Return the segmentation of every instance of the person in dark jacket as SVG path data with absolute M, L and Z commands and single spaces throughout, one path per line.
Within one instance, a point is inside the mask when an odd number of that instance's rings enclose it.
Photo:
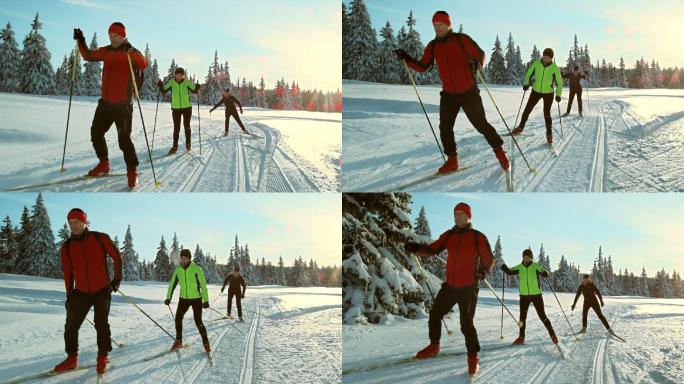
M 97 371 L 100 375 L 105 372 L 108 361 L 108 352 L 112 351 L 110 326 L 108 322 L 111 300 L 111 292 L 118 290 L 122 277 L 122 267 L 123 261 L 120 253 L 107 234 L 88 230 L 87 214 L 82 210 L 74 207 L 68 214 L 67 218 L 71 233 L 70 238 L 65 241 L 60 249 L 60 253 L 66 291 L 65 307 L 67 312 L 64 330 L 65 350 L 68 357 L 54 368 L 57 373 L 75 369 L 78 365 L 78 335 L 80 327 L 91 307 L 94 307 L 94 322 L 97 334 L 98 355 L 97 360 Z M 111 281 L 107 261 L 107 255 L 113 260 L 114 273 Z
M 580 286 L 579 286 L 573 303 L 570 309 L 574 311 L 575 306 L 581 293 L 584 299 L 582 318 L 582 329 L 580 333 L 586 332 L 588 312 L 590 308 L 593 309 L 605 327 L 610 332 L 612 332 L 607 320 L 602 313 L 601 308 L 604 304 L 601 294 L 598 289 L 593 283 L 589 275 L 585 274 L 582 279 Z M 598 301 L 596 298 L 598 295 Z
M 132 97 L 135 93 L 130 65 L 137 74 L 135 80 L 140 82 L 142 73 L 147 66 L 146 58 L 128 42 L 124 25 L 119 22 L 113 22 L 108 31 L 111 44 L 93 51 L 86 45 L 83 32 L 79 28 L 74 29 L 73 37 L 78 43 L 78 48 L 84 60 L 89 62 L 100 61 L 104 63 L 102 74 L 102 93 L 97 106 L 90 130 L 91 140 L 99 162 L 95 167 L 88 172 L 88 176 L 97 176 L 110 173 L 110 166 L 108 156 L 108 150 L 105 138 L 106 133 L 114 122 L 117 129 L 119 147 L 123 153 L 127 169 L 128 187 L 134 189 L 137 183 L 137 172 L 138 160 L 131 137 L 133 112 Z
M 472 214 L 470 206 L 464 203 L 458 203 L 454 209 L 454 216 L 455 226 L 441 235 L 436 241 L 430 244 L 420 244 L 413 242 L 408 242 L 404 247 L 406 251 L 425 257 L 434 256 L 446 250 L 447 256 L 445 280 L 436 297 L 429 315 L 429 332 L 430 344 L 416 354 L 417 359 L 436 357 L 440 351 L 441 323 L 444 316 L 458 303 L 461 329 L 464 335 L 466 347 L 468 354 L 468 368 L 470 374 L 475 374 L 478 368 L 478 353 L 480 349 L 477 332 L 473 323 L 479 290 L 479 284 L 481 279 L 491 272 L 495 264 L 490 245 L 486 236 L 482 233 L 472 228 L 471 222 Z
M 493 150 L 502 168 L 508 170 L 510 165 L 503 148 L 503 141 L 492 125 L 487 121 L 479 89 L 473 72 L 484 65 L 485 53 L 471 37 L 465 34 L 452 32 L 450 16 L 444 11 L 437 11 L 433 16 L 432 21 L 436 36 L 426 47 L 421 59 L 417 60 L 401 49 L 396 51 L 398 59 L 403 60 L 412 69 L 419 72 L 425 72 L 432 68 L 433 62 L 437 63 L 442 84 L 442 90 L 440 94 L 440 120 L 439 129 L 444 152 L 448 156 L 446 162 L 438 169 L 438 173 L 448 173 L 458 170 L 458 163 L 456 143 L 453 129 L 457 115 L 462 108 L 468 119 L 478 132 L 483 135 Z
M 161 94 L 165 95 L 168 90 L 171 89 L 171 99 L 172 117 L 174 126 L 173 137 L 173 144 L 168 153 L 169 155 L 177 153 L 180 128 L 180 122 L 182 116 L 185 134 L 186 144 L 186 150 L 191 150 L 191 136 L 190 121 L 192 113 L 192 106 L 189 96 L 190 92 L 197 94 L 200 88 L 200 84 L 193 83 L 185 78 L 185 70 L 179 66 L 175 71 L 174 78 L 165 83 L 159 80 L 157 85 Z
M 224 280 L 221 290 L 221 294 L 225 289 L 226 285 L 228 285 L 227 316 L 231 317 L 232 302 L 233 296 L 235 296 L 239 320 L 243 322 L 241 300 L 244 299 L 246 288 L 246 284 L 243 276 L 241 276 L 239 267 L 235 267 L 232 273 L 229 273 Z
M 580 81 L 582 79 L 588 79 L 588 73 L 585 69 L 584 73 L 580 73 L 579 66 L 575 65 L 572 73 L 565 73 L 561 76 L 569 80 L 569 99 L 566 113 L 562 116 L 564 117 L 568 116 L 570 113 L 575 95 L 577 95 L 578 106 L 579 110 L 579 116 L 583 118 L 582 111 L 582 87 Z
M 241 120 L 237 111 L 235 104 L 239 105 L 241 115 L 243 112 L 242 106 L 239 100 L 231 95 L 230 89 L 224 90 L 222 99 L 209 111 L 210 113 L 220 106 L 222 103 L 225 107 L 225 128 L 224 135 L 227 135 L 229 131 L 229 121 L 231 116 L 233 117 L 241 128 L 243 133 L 249 134 Z

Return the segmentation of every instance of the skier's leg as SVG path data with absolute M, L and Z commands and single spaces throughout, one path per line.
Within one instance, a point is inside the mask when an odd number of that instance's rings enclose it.
M 181 117 L 182 114 L 180 109 L 173 109 L 172 111 L 173 127 L 174 127 L 173 134 L 173 148 L 177 148 L 178 146 Z
M 580 89 L 577 93 L 578 103 L 579 113 L 581 114 L 583 110 L 582 101 L 582 90 Z
M 94 322 L 97 334 L 98 354 L 106 354 L 112 350 L 111 341 L 111 335 L 110 326 L 108 322 L 108 318 L 110 310 L 111 300 L 111 291 L 107 287 L 95 297 L 93 302 L 94 308 Z
M 78 353 L 78 335 L 80 327 L 89 311 L 92 304 L 88 297 L 79 294 L 78 291 L 73 291 L 69 300 L 67 311 L 64 336 L 65 344 L 65 350 L 68 355 L 73 355 Z
M 105 133 L 108 131 L 115 119 L 111 112 L 103 100 L 100 99 L 94 115 L 91 127 L 91 142 L 93 143 L 93 147 L 99 160 L 108 160 L 108 150 L 105 137 Z
M 501 147 L 503 145 L 503 141 L 493 126 L 487 121 L 485 111 L 479 89 L 475 87 L 473 90 L 462 96 L 462 107 L 468 119 L 478 132 L 482 134 L 493 149 Z
M 236 112 L 232 115 L 236 121 L 243 131 L 246 131 L 246 129 L 237 112 Z
M 178 340 L 182 340 L 182 320 L 190 305 L 190 300 L 181 298 L 179 298 L 178 306 L 177 306 L 175 318 L 176 338 Z
M 230 115 L 226 115 L 225 118 L 225 134 L 228 134 L 229 130 L 229 125 Z
M 592 304 L 592 308 L 593 308 L 598 317 L 601 321 L 606 329 L 610 329 L 610 326 L 607 320 L 603 314 L 599 303 L 596 303 Z
M 568 101 L 566 113 L 569 114 L 571 110 L 575 95 L 576 94 L 574 90 L 572 88 L 569 93 L 569 99 Z M 578 97 L 580 108 L 579 106 L 580 113 L 581 111 L 581 99 Z
M 551 108 L 554 98 L 554 93 L 549 93 L 547 94 L 543 94 L 543 107 L 544 117 L 546 129 L 546 135 L 548 136 L 552 135 L 552 127 Z
M 443 91 L 440 94 L 440 124 L 439 122 L 440 137 L 443 147 L 444 153 L 447 155 L 455 155 L 457 150 L 454 135 L 453 129 L 457 115 L 461 106 L 456 99 L 456 95 L 449 94 Z
M 191 304 L 193 312 L 194 321 L 199 332 L 201 336 L 202 340 L 205 345 L 209 343 L 207 335 L 207 332 L 202 320 L 202 299 L 192 299 Z
M 540 294 L 539 296 L 534 296 L 532 301 L 535 309 L 540 319 L 545 326 L 551 337 L 553 337 L 555 334 L 554 330 L 550 321 L 545 313 L 543 298 Z
M 587 321 L 588 311 L 590 307 L 589 303 L 585 300 L 583 305 L 582 320 L 582 324 L 583 328 L 586 328 L 587 326 Z
M 480 347 L 476 329 L 474 326 L 473 321 L 477 304 L 477 299 L 479 291 L 479 287 L 475 286 L 474 287 L 459 295 L 458 300 L 461 330 L 465 338 L 466 348 L 469 353 L 476 353 L 480 351 Z
M 442 325 L 441 323 L 444 315 L 446 315 L 457 302 L 457 297 L 451 291 L 454 289 L 450 287 L 444 282 L 436 297 L 429 315 L 429 337 L 432 342 L 439 342 L 441 337 L 441 329 Z
M 238 292 L 236 295 L 236 303 L 239 317 L 242 317 L 242 313 L 241 298 L 241 293 Z
M 520 127 L 524 128 L 531 112 L 541 98 L 541 94 L 537 93 L 536 91 L 532 90 L 522 114 L 519 126 Z
M 525 339 L 526 319 L 528 310 L 530 303 L 530 296 L 519 296 L 520 306 L 520 321 L 523 323 L 519 330 L 519 338 Z
M 131 139 L 132 126 L 133 108 L 132 104 L 122 106 L 118 107 L 117 117 L 115 123 L 117 128 L 119 148 L 122 150 L 127 169 L 132 169 L 137 167 L 138 163 L 138 159 L 136 154 L 134 145 Z
M 231 315 L 232 307 L 232 300 L 235 293 L 229 290 L 228 295 L 228 302 L 227 311 L 229 317 Z
M 187 144 L 191 143 L 191 131 L 190 122 L 192 114 L 192 108 L 190 107 L 182 110 L 183 124 L 185 133 L 186 143 Z

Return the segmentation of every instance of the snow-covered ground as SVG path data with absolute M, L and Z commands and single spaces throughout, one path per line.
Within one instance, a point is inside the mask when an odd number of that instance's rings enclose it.
M 156 125 L 154 129 L 155 102 L 141 101 L 150 147 L 154 142 L 152 154 L 157 179 L 162 185 L 155 187 L 138 108 L 134 102 L 133 140 L 139 160 L 139 190 L 167 192 L 278 192 L 339 191 L 341 140 L 341 114 L 303 111 L 279 111 L 245 107 L 242 118 L 247 130 L 261 137 L 240 134 L 238 126 L 232 118 L 229 136 L 223 137 L 224 117 L 223 107 L 209 115 L 209 106 L 201 106 L 201 156 L 196 106 L 191 120 L 192 136 L 192 152 L 186 154 L 184 132 L 181 126 L 178 154 L 171 156 L 165 156 L 172 143 L 173 124 L 169 103 L 160 103 Z M 84 174 L 98 162 L 90 141 L 90 128 L 97 102 L 96 98 L 78 97 L 72 101 L 64 175 L 60 172 L 69 97 L 34 96 L 0 93 L 0 189 L 5 190 L 80 176 Z M 77 191 L 127 191 L 127 185 L 124 176 L 32 188 L 22 190 Z M 106 136 L 112 173 L 125 173 L 126 169 L 122 153 L 118 147 L 116 129 L 113 124 Z
M 577 343 L 552 293 L 544 292 L 545 309 L 565 351 L 566 359 L 562 360 L 532 306 L 528 313 L 525 345 L 487 351 L 486 349 L 510 344 L 517 336 L 517 326 L 504 311 L 503 339 L 500 339 L 501 305 L 487 288 L 480 290 L 475 322 L 482 350 L 480 354 L 480 370 L 476 382 L 509 383 L 679 383 L 684 382 L 684 304 L 682 299 L 657 299 L 637 297 L 604 297 L 605 305 L 603 311 L 616 333 L 628 341 L 624 343 L 606 335 L 604 326 L 590 309 L 587 333 Z M 411 356 L 428 344 L 427 319 L 409 320 L 402 318 L 391 318 L 383 325 L 343 325 L 343 383 L 459 383 L 468 381 L 466 355 L 462 354 L 372 369 L 368 368 Z M 442 334 L 442 353 L 465 351 L 464 340 L 459 328 L 457 307 L 446 322 L 453 335 Z M 575 294 L 559 293 L 559 299 L 576 333 L 581 327 L 582 297 L 574 311 L 569 311 Z M 519 313 L 517 289 L 507 289 L 504 301 L 516 318 Z
M 110 317 L 112 339 L 125 345 L 121 350 L 115 346 L 110 356 L 111 367 L 105 378 L 108 383 L 162 383 L 181 382 L 184 373 L 187 383 L 332 383 L 341 381 L 341 290 L 329 288 L 294 288 L 266 286 L 248 288 L 243 305 L 245 323 L 215 320 L 221 316 L 211 310 L 203 310 L 203 318 L 213 350 L 214 367 L 207 366 L 200 338 L 193 321 L 191 310 L 186 314 L 183 326 L 184 340 L 190 347 L 180 352 L 180 363 L 174 353 L 151 361 L 144 361 L 145 357 L 169 348 L 173 340 L 118 294 L 113 295 Z M 50 369 L 64 358 L 63 328 L 65 318 L 63 281 L 16 275 L 0 274 L 0 320 L 3 325 L 0 329 L 0 382 L 21 376 Z M 171 333 L 175 333 L 173 319 L 163 302 L 166 292 L 166 283 L 124 283 L 120 289 Z M 79 363 L 94 363 L 97 351 L 94 327 L 84 321 L 80 332 Z M 97 377 L 93 368 L 64 374 L 42 381 L 46 383 L 94 383 Z M 209 285 L 211 306 L 224 314 L 227 306 L 225 295 L 219 296 L 220 286 Z M 178 295 L 176 290 L 172 306 L 174 310 Z
M 569 117 L 562 120 L 562 136 L 557 103 L 552 108 L 555 147 L 559 155 L 555 157 L 546 144 L 541 101 L 533 111 L 524 131 L 530 136 L 521 136 L 516 140 L 536 173 L 529 171 L 510 137 L 503 136 L 505 150 L 513 156 L 514 191 L 566 192 L 571 191 L 652 191 L 684 191 L 684 90 L 591 89 L 584 90 L 584 119 L 578 119 L 576 100 Z M 344 191 L 383 191 L 400 189 L 405 185 L 434 173 L 443 161 L 412 87 L 344 81 L 343 141 L 343 168 L 342 187 Z M 461 111 L 457 118 L 455 128 L 460 164 L 471 168 L 450 176 L 413 185 L 405 189 L 413 191 L 505 191 L 504 175 L 489 146 Z M 512 130 L 523 93 L 521 87 L 502 86 L 492 87 L 492 93 L 508 125 Z M 418 87 L 435 132 L 439 138 L 439 87 Z M 481 94 L 489 122 L 502 134 L 507 131 L 485 89 L 481 86 Z M 566 87 L 561 104 L 561 113 L 565 112 L 569 95 Z

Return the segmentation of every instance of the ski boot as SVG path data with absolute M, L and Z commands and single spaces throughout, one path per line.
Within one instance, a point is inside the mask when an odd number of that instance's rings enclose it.
M 449 155 L 446 162 L 438 169 L 438 174 L 443 174 L 451 172 L 458 170 L 458 159 L 456 154 L 452 154 L 454 155 Z
M 205 353 L 206 352 L 208 353 L 211 352 L 211 348 L 209 343 L 208 343 L 204 344 Z
M 186 151 L 190 151 L 191 149 L 191 143 L 187 142 L 189 143 L 186 143 Z
M 583 118 L 583 114 L 581 110 L 579 113 L 580 118 Z
M 94 168 L 89 171 L 87 175 L 92 177 L 99 176 L 104 174 L 108 174 L 110 171 L 109 163 L 108 159 L 103 159 L 105 160 L 100 160 L 99 162 Z
M 586 327 L 582 327 L 580 331 L 578 333 L 582 334 L 585 333 L 586 333 Z
M 548 135 L 546 136 L 547 142 L 548 145 L 552 145 L 553 143 L 553 139 L 552 135 Z
M 418 359 L 430 358 L 435 357 L 437 356 L 440 350 L 440 345 L 439 341 L 435 342 L 431 340 L 431 343 L 425 348 L 417 353 L 415 357 Z
M 178 350 L 182 348 L 182 340 L 180 339 L 176 339 L 173 344 L 171 348 L 171 350 Z
M 552 341 L 554 344 L 558 344 L 558 339 L 556 335 L 555 334 L 551 336 Z
M 244 320 L 242 316 L 239 316 L 239 320 L 240 322 L 244 322 Z
M 98 374 L 100 374 L 100 375 L 105 373 L 107 369 L 108 357 L 107 353 L 102 354 L 98 353 L 97 360 L 97 364 L 96 369 Z
M 515 128 L 511 131 L 512 135 L 517 135 L 522 133 L 525 127 L 519 126 Z
M 479 363 L 478 365 L 479 359 L 477 353 L 468 353 L 468 371 L 471 377 L 472 376 L 473 376 L 478 372 L 479 368 Z
M 510 168 L 509 160 L 508 160 L 505 152 L 502 147 L 499 147 L 493 150 L 495 154 L 495 155 L 499 162 L 502 168 L 506 171 Z
M 562 115 L 562 117 L 566 117 L 570 115 L 569 114 L 571 113 L 567 112 L 566 113 Z M 581 117 L 581 112 L 580 115 Z
M 178 146 L 174 146 L 168 151 L 167 155 L 172 155 L 177 153 Z
M 137 173 L 136 168 L 128 168 L 127 171 L 127 176 L 128 186 L 131 191 L 135 190 L 137 183 L 138 179 L 137 178 L 138 174 Z
M 54 371 L 57 372 L 63 372 L 76 369 L 78 365 L 78 354 L 74 354 L 72 355 L 68 355 L 68 357 L 62 362 L 55 366 Z
M 524 339 L 523 337 L 519 337 L 511 344 L 516 345 L 523 345 L 524 343 Z

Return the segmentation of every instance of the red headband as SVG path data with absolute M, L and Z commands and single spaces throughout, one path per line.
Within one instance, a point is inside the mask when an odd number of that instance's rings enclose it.
M 76 209 L 72 209 L 68 214 L 67 216 L 67 220 L 70 220 L 75 219 L 80 221 L 85 224 L 87 224 L 87 217 L 86 213 L 80 210 Z
M 125 27 L 119 24 L 113 23 L 109 28 L 108 33 L 114 33 L 120 35 L 120 36 L 125 38 L 126 36 L 126 32 Z
M 456 205 L 454 209 L 454 212 L 459 211 L 464 212 L 471 220 L 472 216 L 471 210 L 470 206 L 465 203 L 460 203 Z
M 438 12 L 433 15 L 432 22 L 433 24 L 438 22 L 448 25 L 446 26 L 451 26 L 451 22 L 450 17 L 448 14 L 442 12 Z

